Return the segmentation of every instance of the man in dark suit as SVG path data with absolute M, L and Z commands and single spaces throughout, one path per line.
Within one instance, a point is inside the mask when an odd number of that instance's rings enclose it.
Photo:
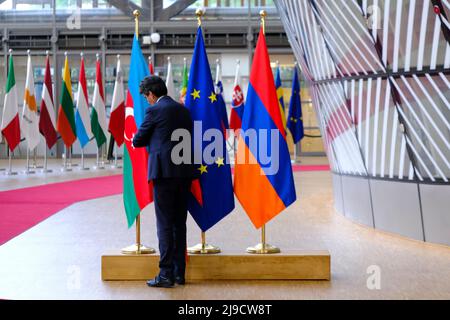
M 183 129 L 185 133 L 189 133 L 189 145 L 191 145 L 193 123 L 189 110 L 167 95 L 167 89 L 163 80 L 157 76 L 148 76 L 140 83 L 140 93 L 144 95 L 151 106 L 147 108 L 144 119 L 133 140 L 134 147 L 148 147 L 149 154 L 148 171 L 148 181 L 153 180 L 154 192 L 154 203 L 155 207 L 160 256 L 159 268 L 161 272 L 154 279 L 147 281 L 148 285 L 154 287 L 173 287 L 174 283 L 185 284 L 185 267 L 187 200 L 190 190 L 191 182 L 196 176 L 196 172 L 191 155 L 189 163 L 181 163 L 177 160 L 172 159 L 172 149 L 180 142 L 172 140 L 172 133 L 178 129 Z

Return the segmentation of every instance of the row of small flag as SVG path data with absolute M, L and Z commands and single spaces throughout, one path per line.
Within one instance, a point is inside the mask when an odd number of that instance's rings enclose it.
M 13 56 L 10 51 L 7 82 L 1 126 L 1 131 L 12 153 L 21 141 L 21 132 L 27 143 L 29 150 L 33 150 L 40 142 L 40 134 L 44 137 L 46 144 L 49 149 L 53 147 L 58 140 L 58 132 L 66 147 L 71 147 L 77 138 L 83 148 L 90 140 L 94 139 L 99 147 L 106 143 L 108 130 L 116 138 L 120 145 L 123 141 L 124 104 L 123 82 L 121 81 L 120 60 L 118 62 L 118 76 L 116 80 L 112 102 L 110 122 L 108 126 L 105 105 L 105 99 L 101 69 L 101 62 L 98 56 L 96 63 L 96 78 L 91 109 L 90 106 L 86 81 L 84 59 L 81 55 L 80 73 L 75 107 L 73 100 L 69 63 L 67 55 L 65 59 L 60 100 L 57 116 L 53 95 L 49 56 L 47 56 L 40 108 L 39 114 L 36 101 L 31 55 L 28 56 L 26 81 L 22 115 L 19 116 L 18 98 L 15 78 Z
M 58 130 L 66 146 L 70 147 L 77 137 L 82 148 L 94 137 L 98 147 L 102 146 L 106 141 L 106 135 L 109 130 L 120 147 L 123 142 L 124 114 L 124 90 L 120 60 L 118 59 L 116 71 L 116 77 L 111 108 L 111 118 L 108 127 L 105 109 L 105 103 L 100 61 L 97 58 L 96 69 L 96 79 L 91 111 L 86 82 L 84 59 L 81 56 L 78 90 L 76 97 L 76 107 L 73 103 L 70 79 L 70 71 L 67 56 L 65 60 L 60 108 L 56 119 L 52 90 L 49 60 L 47 56 L 44 82 L 39 117 L 34 90 L 33 68 L 30 55 L 28 59 L 25 89 L 22 117 L 19 116 L 18 102 L 15 85 L 14 62 L 11 54 L 9 61 L 9 69 L 4 106 L 1 129 L 12 152 L 20 141 L 20 128 L 29 150 L 33 150 L 39 143 L 39 132 L 43 135 L 49 148 L 55 144 Z M 303 137 L 303 125 L 302 121 L 298 74 L 296 68 L 294 74 L 292 93 L 287 124 L 284 113 L 285 108 L 279 67 L 277 65 L 276 79 L 275 81 L 284 128 L 291 131 L 295 144 Z M 238 61 L 236 71 L 232 97 L 232 107 L 229 122 L 229 128 L 236 131 L 241 128 L 244 105 L 244 96 L 240 82 L 240 64 Z M 176 97 L 172 68 L 172 64 L 169 57 L 166 81 L 169 96 Z M 180 101 L 184 103 L 188 80 L 188 70 L 185 58 L 184 60 L 182 86 L 179 96 Z M 215 90 L 217 94 L 223 94 L 223 88 L 219 63 L 217 63 Z M 149 73 L 154 75 L 154 65 L 149 61 Z

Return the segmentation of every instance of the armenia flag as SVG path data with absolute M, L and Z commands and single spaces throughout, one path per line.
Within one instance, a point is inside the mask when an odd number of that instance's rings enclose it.
M 133 41 L 131 57 L 129 79 L 127 96 L 125 104 L 125 123 L 124 142 L 125 142 L 123 166 L 123 181 L 124 185 L 123 196 L 124 205 L 128 224 L 128 228 L 132 226 L 136 218 L 145 207 L 153 201 L 152 183 L 147 182 L 148 172 L 148 154 L 146 148 L 133 148 L 132 143 L 133 137 L 136 133 L 144 118 L 145 110 L 149 106 L 146 100 L 139 92 L 139 84 L 149 73 L 148 65 L 143 57 L 137 36 L 135 36 Z
M 189 198 L 188 209 L 201 230 L 205 232 L 228 214 L 234 209 L 234 201 L 231 174 L 222 122 L 222 106 L 216 93 L 205 48 L 201 27 L 199 27 L 197 33 L 190 71 L 185 104 L 190 111 L 194 122 L 194 149 L 195 157 L 201 156 L 201 163 L 197 167 L 200 174 L 200 183 L 202 198 L 200 203 L 192 193 Z M 204 132 L 210 129 L 216 129 L 215 133 L 221 135 L 220 139 L 213 138 L 214 141 L 203 141 Z M 214 144 L 219 147 L 212 150 L 210 144 Z M 201 131 L 195 128 L 201 123 Z M 203 153 L 210 158 L 204 158 Z
M 277 96 L 270 64 L 264 33 L 260 30 L 252 67 L 247 95 L 239 138 L 235 170 L 234 190 L 236 195 L 256 229 L 261 227 L 290 205 L 296 200 L 296 195 L 290 157 Z M 273 145 L 273 140 L 270 133 L 275 131 L 276 145 Z M 248 132 L 257 132 L 253 136 Z M 267 157 L 267 150 L 271 154 Z M 269 156 L 270 162 L 265 160 Z

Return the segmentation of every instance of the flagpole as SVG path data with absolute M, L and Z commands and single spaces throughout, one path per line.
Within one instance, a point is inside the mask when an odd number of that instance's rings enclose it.
M 35 171 L 31 170 L 30 169 L 30 156 L 29 143 L 27 140 L 27 155 L 26 166 L 26 170 L 23 172 L 26 174 L 35 174 Z
M 221 249 L 219 247 L 212 245 L 206 243 L 206 232 L 202 231 L 201 234 L 201 243 L 198 244 L 194 246 L 190 247 L 187 248 L 187 252 L 191 254 L 216 254 L 221 252 Z M 197 9 L 195 13 L 197 17 L 198 27 L 201 27 L 202 21 L 201 19 L 203 15 L 204 17 L 204 12 L 201 8 Z M 216 87 L 216 84 L 213 85 Z
M 62 169 L 61 170 L 61 171 L 66 172 L 72 171 L 72 168 L 68 167 L 68 161 L 69 155 L 68 155 L 70 152 L 70 148 L 65 145 L 64 147 L 65 149 L 64 160 L 64 164 Z
M 8 171 L 5 172 L 5 174 L 10 176 L 13 175 L 17 175 L 17 172 L 13 172 L 12 169 L 12 155 L 13 151 L 10 150 L 9 147 L 8 143 L 6 141 L 6 147 L 9 152 L 9 164 Z
M 116 148 L 114 148 L 114 165 L 111 167 L 118 169 L 122 168 L 123 167 L 119 164 L 118 163 L 118 156 L 117 152 L 119 147 L 117 143 L 114 144 L 116 144 Z
M 266 225 L 264 224 L 261 229 L 261 243 L 257 244 L 256 246 L 250 247 L 247 248 L 247 253 L 256 254 L 267 254 L 280 253 L 281 251 L 279 248 L 266 243 Z M 264 36 L 265 34 L 265 19 L 267 15 L 266 11 L 265 10 L 261 10 L 260 12 L 262 29 Z
M 48 148 L 46 142 L 45 144 L 44 161 L 44 165 L 42 171 L 44 173 L 49 173 L 53 171 L 53 170 L 47 168 L 48 164 L 48 160 L 47 156 Z
M 82 147 L 81 150 L 81 165 L 80 170 L 90 170 L 90 168 L 89 167 L 85 167 L 84 156 L 84 147 Z
M 102 146 L 99 147 L 97 144 L 96 162 L 96 166 L 94 166 L 94 169 L 97 170 L 101 170 L 105 169 L 105 168 L 101 162 L 100 158 L 101 150 Z
M 37 148 L 36 146 L 33 150 L 33 161 L 32 168 L 36 169 L 40 169 L 44 167 L 42 166 L 37 165 Z
M 145 254 L 152 254 L 156 252 L 154 248 L 147 247 L 141 243 L 141 234 L 140 230 L 141 230 L 140 214 L 138 214 L 136 218 L 136 243 L 132 245 L 122 249 L 122 254 L 138 254 L 136 255 Z M 135 18 L 135 33 L 138 38 L 139 35 L 139 20 L 140 12 L 139 10 L 135 10 L 134 9 L 133 14 Z

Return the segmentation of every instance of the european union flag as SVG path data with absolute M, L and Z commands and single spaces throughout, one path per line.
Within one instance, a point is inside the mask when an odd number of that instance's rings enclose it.
M 291 133 L 293 138 L 294 144 L 297 144 L 304 136 L 304 130 L 302 114 L 302 109 L 300 95 L 300 87 L 297 70 L 295 66 L 294 75 L 292 89 L 292 93 L 290 101 L 288 118 L 288 122 L 287 126 Z
M 221 107 L 212 78 L 203 38 L 201 27 L 198 27 L 197 36 L 190 71 L 185 106 L 191 111 L 191 115 L 194 122 L 194 153 L 201 156 L 201 164 L 196 165 L 200 175 L 200 184 L 202 192 L 202 203 L 198 202 L 194 196 L 189 197 L 188 208 L 192 216 L 204 233 L 234 209 L 234 199 L 231 174 L 223 129 Z M 205 132 L 210 129 L 217 129 L 213 132 L 221 135 L 221 139 L 204 137 Z M 211 155 L 210 160 L 202 156 L 204 152 Z M 211 150 L 211 144 L 218 147 Z M 198 127 L 201 122 L 201 131 Z

